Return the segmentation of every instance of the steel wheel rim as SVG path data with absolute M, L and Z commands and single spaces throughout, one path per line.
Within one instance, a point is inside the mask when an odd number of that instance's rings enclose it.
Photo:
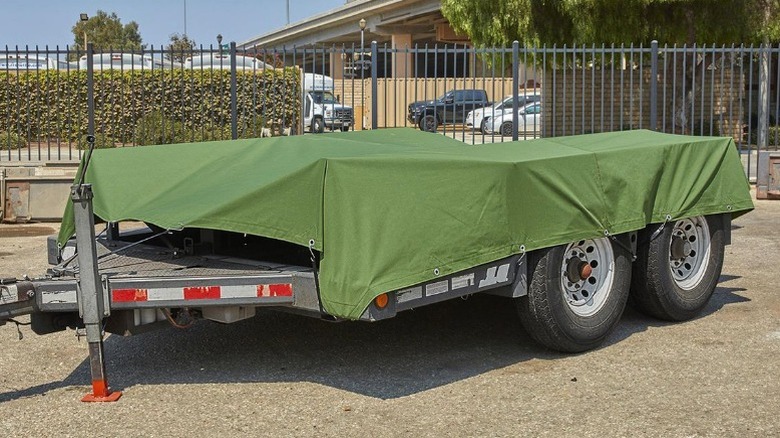
M 607 301 L 613 286 L 615 274 L 615 258 L 611 243 L 606 237 L 593 240 L 584 240 L 568 244 L 565 249 L 560 271 L 560 282 L 566 304 L 572 312 L 581 317 L 589 317 L 601 310 Z
M 705 275 L 709 262 L 711 248 L 709 228 L 705 217 L 700 216 L 692 218 L 675 221 L 670 240 L 669 265 L 672 275 L 678 287 L 684 290 L 690 290 L 696 288 L 701 282 Z

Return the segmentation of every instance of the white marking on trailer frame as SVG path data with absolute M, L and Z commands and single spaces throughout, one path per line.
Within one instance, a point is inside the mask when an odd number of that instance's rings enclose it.
M 180 287 L 176 288 L 156 288 L 147 290 L 147 301 L 157 301 L 180 300 L 184 300 L 184 293 L 183 288 Z
M 454 290 L 471 286 L 475 285 L 475 276 L 474 272 L 469 274 L 457 277 L 453 277 L 451 280 L 451 289 Z
M 254 298 L 258 297 L 258 285 L 236 285 L 232 286 L 221 286 L 221 298 Z
M 422 287 L 417 287 L 411 288 L 399 291 L 397 294 L 397 302 L 402 303 L 413 300 L 420 299 L 422 298 Z
M 42 304 L 71 304 L 77 302 L 77 295 L 75 290 L 64 290 L 62 291 L 45 291 L 41 292 L 41 300 Z
M 509 272 L 510 264 L 506 263 L 508 264 L 503 264 L 497 267 L 494 266 L 489 268 L 486 273 L 486 278 L 480 281 L 478 287 L 481 288 L 491 286 L 500 283 L 507 282 Z
M 12 285 L 8 286 L 0 286 L 0 304 L 9 304 L 13 303 L 18 302 L 18 290 L 16 285 Z
M 449 291 L 449 284 L 448 280 L 437 282 L 426 285 L 425 290 L 426 296 L 432 296 L 447 292 Z

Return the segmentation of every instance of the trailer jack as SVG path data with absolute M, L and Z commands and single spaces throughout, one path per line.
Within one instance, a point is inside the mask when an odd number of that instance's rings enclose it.
M 73 202 L 79 265 L 79 278 L 77 291 L 79 307 L 79 313 L 84 322 L 89 350 L 90 367 L 92 379 L 92 393 L 82 397 L 81 402 L 112 402 L 118 400 L 123 394 L 119 391 L 110 391 L 106 374 L 102 330 L 102 319 L 110 315 L 110 308 L 108 304 L 107 289 L 103 287 L 98 273 L 97 252 L 95 244 L 94 217 L 92 200 L 93 196 L 91 185 L 82 183 L 71 187 L 71 198 Z

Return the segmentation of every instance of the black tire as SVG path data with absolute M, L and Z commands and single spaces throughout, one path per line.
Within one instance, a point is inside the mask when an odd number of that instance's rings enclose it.
M 488 134 L 487 129 L 487 118 L 483 118 L 480 125 L 480 132 L 483 134 Z
M 691 319 L 698 315 L 708 303 L 714 291 L 721 273 L 724 255 L 726 221 L 721 214 L 691 218 L 667 223 L 658 235 L 651 240 L 652 235 L 659 228 L 658 224 L 652 225 L 640 232 L 637 250 L 637 259 L 634 264 L 630 298 L 631 304 L 638 310 L 650 316 L 669 321 L 683 321 Z
M 321 117 L 314 117 L 311 123 L 311 132 L 314 133 L 318 134 L 324 132 L 324 125 L 323 121 Z
M 438 125 L 438 121 L 435 115 L 427 114 L 422 116 L 419 122 L 419 127 L 421 131 L 430 132 L 436 132 Z
M 348 132 L 350 130 L 350 126 L 341 126 L 341 131 L 344 132 Z
M 618 323 L 626 305 L 629 290 L 631 271 L 631 264 L 627 250 L 629 240 L 624 236 L 620 236 L 621 245 L 608 238 L 582 241 L 534 251 L 529 256 L 529 279 L 528 294 L 515 300 L 522 325 L 534 340 L 551 349 L 568 353 L 582 352 L 596 347 L 601 344 Z M 592 267 L 594 259 L 603 262 Z M 571 275 L 577 276 L 577 282 L 571 282 Z M 568 273 L 561 274 L 565 266 Z M 585 269 L 585 264 L 591 267 Z
M 513 131 L 512 122 L 505 122 L 500 126 L 500 131 L 502 136 L 511 136 L 513 135 Z

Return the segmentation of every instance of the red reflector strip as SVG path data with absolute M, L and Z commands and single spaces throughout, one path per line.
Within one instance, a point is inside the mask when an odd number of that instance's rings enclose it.
M 293 297 L 292 283 L 282 283 L 280 284 L 243 285 L 211 286 L 205 286 L 146 288 L 118 288 L 111 291 L 112 301 L 116 303 L 149 302 L 167 301 L 171 302 L 180 301 L 215 300 L 224 300 L 254 298 L 287 297 Z
M 203 287 L 187 287 L 183 288 L 184 296 L 185 301 L 186 300 L 213 299 L 217 299 L 221 298 L 221 292 L 219 286 L 207 286 Z
M 257 296 L 260 297 L 292 296 L 292 285 L 288 283 L 286 284 L 275 284 L 257 285 Z
M 113 302 L 139 302 L 148 300 L 148 289 L 114 289 L 112 292 Z

